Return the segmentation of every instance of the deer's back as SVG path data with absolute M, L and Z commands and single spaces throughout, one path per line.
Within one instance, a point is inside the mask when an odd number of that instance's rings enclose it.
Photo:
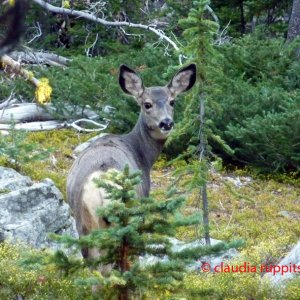
M 85 149 L 75 161 L 69 173 L 67 181 L 67 195 L 68 201 L 73 211 L 75 219 L 77 220 L 77 228 L 80 234 L 85 234 L 95 227 L 104 226 L 104 224 L 97 224 L 104 221 L 96 217 L 95 212 L 97 207 L 105 206 L 108 202 L 106 194 L 103 189 L 99 189 L 93 181 L 93 178 L 99 178 L 102 174 L 111 169 L 122 171 L 127 163 L 131 170 L 139 170 L 138 163 L 131 150 L 122 136 L 112 135 L 108 135 L 98 139 Z M 138 189 L 137 193 L 141 196 L 147 195 L 149 188 L 149 174 L 143 174 L 144 182 Z

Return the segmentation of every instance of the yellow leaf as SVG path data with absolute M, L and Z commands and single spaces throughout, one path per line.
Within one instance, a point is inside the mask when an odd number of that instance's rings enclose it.
M 46 78 L 41 78 L 38 86 L 35 92 L 35 96 L 38 103 L 43 104 L 47 103 L 49 102 L 51 98 L 52 90 L 51 86 L 49 84 L 49 80 Z

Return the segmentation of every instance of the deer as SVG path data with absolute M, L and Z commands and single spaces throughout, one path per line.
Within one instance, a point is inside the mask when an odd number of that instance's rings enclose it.
M 67 198 L 74 215 L 77 229 L 80 236 L 88 234 L 93 230 L 109 226 L 109 222 L 97 216 L 96 209 L 108 205 L 109 201 L 104 189 L 98 188 L 93 180 L 102 176 L 111 169 L 122 171 L 127 164 L 131 171 L 141 171 L 142 182 L 137 188 L 137 194 L 140 198 L 149 196 L 150 186 L 150 170 L 162 151 L 164 145 L 174 126 L 173 116 L 176 96 L 192 88 L 196 80 L 196 64 L 191 64 L 180 69 L 166 86 L 145 87 L 141 78 L 135 71 L 125 65 L 121 65 L 119 73 L 119 85 L 126 94 L 133 96 L 140 107 L 140 113 L 137 122 L 131 132 L 121 135 L 108 134 L 97 139 L 77 157 L 70 170 L 67 180 Z M 83 258 L 94 258 L 100 255 L 97 249 L 82 249 Z

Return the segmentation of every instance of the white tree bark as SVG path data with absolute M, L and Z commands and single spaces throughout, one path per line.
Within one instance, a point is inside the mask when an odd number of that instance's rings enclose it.
M 1 61 L 4 66 L 4 68 L 7 66 L 12 69 L 11 70 L 10 72 L 20 75 L 27 80 L 28 80 L 33 83 L 36 87 L 38 87 L 40 82 L 38 79 L 33 76 L 32 76 L 30 72 L 21 67 L 20 63 L 16 61 L 9 56 L 7 55 L 5 55 L 0 58 L 0 63 Z
M 37 122 L 19 123 L 14 125 L 14 129 L 17 130 L 36 131 L 40 131 L 58 129 L 64 128 L 66 127 L 64 123 L 57 121 L 40 121 L 42 122 Z M 11 125 L 9 124 L 0 124 L 0 130 L 8 131 L 11 129 Z
M 14 127 L 16 130 L 37 131 L 58 129 L 65 128 L 73 128 L 79 131 L 90 132 L 95 132 L 105 130 L 109 124 L 110 120 L 104 119 L 102 123 L 94 121 L 99 116 L 87 106 L 84 110 L 82 108 L 74 109 L 70 105 L 66 107 L 66 112 L 65 119 L 76 118 L 83 116 L 84 118 L 69 122 L 62 120 L 54 120 L 53 114 L 54 108 L 51 104 L 41 106 L 34 103 L 20 103 L 11 105 L 7 108 L 0 110 L 0 131 L 4 131 L 8 132 L 12 125 L 12 120 L 15 124 Z M 94 128 L 85 128 L 84 124 L 93 125 Z M 72 116 L 67 116 L 68 112 L 72 112 Z
M 13 121 L 17 123 L 23 122 L 38 121 L 45 121 L 54 120 L 53 113 L 56 109 L 51 104 L 47 104 L 42 106 L 35 103 L 21 103 L 17 104 L 10 105 L 10 106 L 0 110 L 0 124 L 9 124 Z M 66 111 L 65 115 L 60 117 L 69 118 L 77 118 L 83 116 L 90 119 L 95 119 L 99 116 L 88 107 L 84 109 L 80 108 L 74 111 L 74 108 L 69 105 L 65 107 Z

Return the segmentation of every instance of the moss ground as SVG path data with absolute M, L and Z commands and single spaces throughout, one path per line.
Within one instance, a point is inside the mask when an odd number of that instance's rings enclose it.
M 300 191 L 299 182 L 286 177 L 283 183 L 271 178 L 258 178 L 245 171 L 225 171 L 210 173 L 208 189 L 211 234 L 212 238 L 230 241 L 241 238 L 245 241 L 245 247 L 240 249 L 241 255 L 232 265 L 238 265 L 244 262 L 257 266 L 264 264 L 274 265 L 284 256 L 299 239 L 300 233 Z M 276 289 L 262 283 L 261 278 L 263 274 L 259 272 L 253 273 L 198 273 L 186 275 L 183 287 L 172 294 L 161 292 L 149 295 L 148 299 L 300 299 L 300 279 L 295 279 L 286 288 Z M 17 262 L 20 256 L 20 248 L 1 244 L 0 249 L 0 299 L 13 299 L 11 295 L 22 294 L 29 299 L 78 299 L 79 291 L 71 279 L 62 282 L 59 276 L 53 269 L 47 270 L 47 278 L 38 270 L 22 271 Z M 31 177 L 35 180 L 40 180 L 47 177 L 52 179 L 65 196 L 65 183 L 67 173 L 73 161 L 72 152 L 76 146 L 94 136 L 96 134 L 80 134 L 70 130 L 63 130 L 54 132 L 30 133 L 27 137 L 29 141 L 40 143 L 45 148 L 55 148 L 48 160 L 31 162 L 22 166 L 21 172 Z M 162 200 L 165 189 L 173 182 L 172 167 L 167 167 L 163 157 L 155 165 L 152 174 L 153 195 Z M 184 192 L 187 198 L 186 213 L 197 209 L 197 193 Z M 196 231 L 193 227 L 178 232 L 178 239 L 196 238 Z M 232 179 L 239 178 L 242 184 L 239 188 L 234 185 Z M 86 289 L 81 289 L 82 299 L 87 299 Z M 9 165 L 5 158 L 0 158 L 0 164 Z M 50 289 L 53 297 L 49 293 Z
M 263 178 L 251 177 L 247 172 L 239 170 L 235 171 L 225 171 L 219 173 L 215 172 L 211 173 L 208 184 L 208 196 L 210 208 L 210 233 L 212 238 L 228 241 L 239 239 L 245 240 L 245 246 L 240 250 L 241 256 L 228 264 L 235 266 L 243 265 L 244 261 L 251 266 L 255 266 L 257 272 L 234 273 L 233 272 L 213 273 L 198 272 L 194 274 L 187 275 L 184 284 L 185 288 L 191 292 L 189 299 L 300 299 L 300 278 L 293 281 L 285 288 L 276 288 L 269 286 L 268 282 L 260 279 L 265 273 L 260 271 L 260 265 L 276 265 L 287 253 L 299 239 L 300 233 L 300 191 L 299 180 L 291 180 L 287 177 L 281 176 L 285 184 L 271 178 Z M 152 176 L 155 193 L 159 195 L 173 181 L 171 168 L 164 169 L 161 160 L 154 169 Z M 196 193 L 186 194 L 188 200 L 187 212 L 197 208 L 197 197 Z M 185 229 L 177 234 L 180 239 L 196 238 L 196 229 L 190 230 Z M 241 187 L 234 186 L 233 180 L 241 182 Z M 171 295 L 169 299 L 173 299 Z

